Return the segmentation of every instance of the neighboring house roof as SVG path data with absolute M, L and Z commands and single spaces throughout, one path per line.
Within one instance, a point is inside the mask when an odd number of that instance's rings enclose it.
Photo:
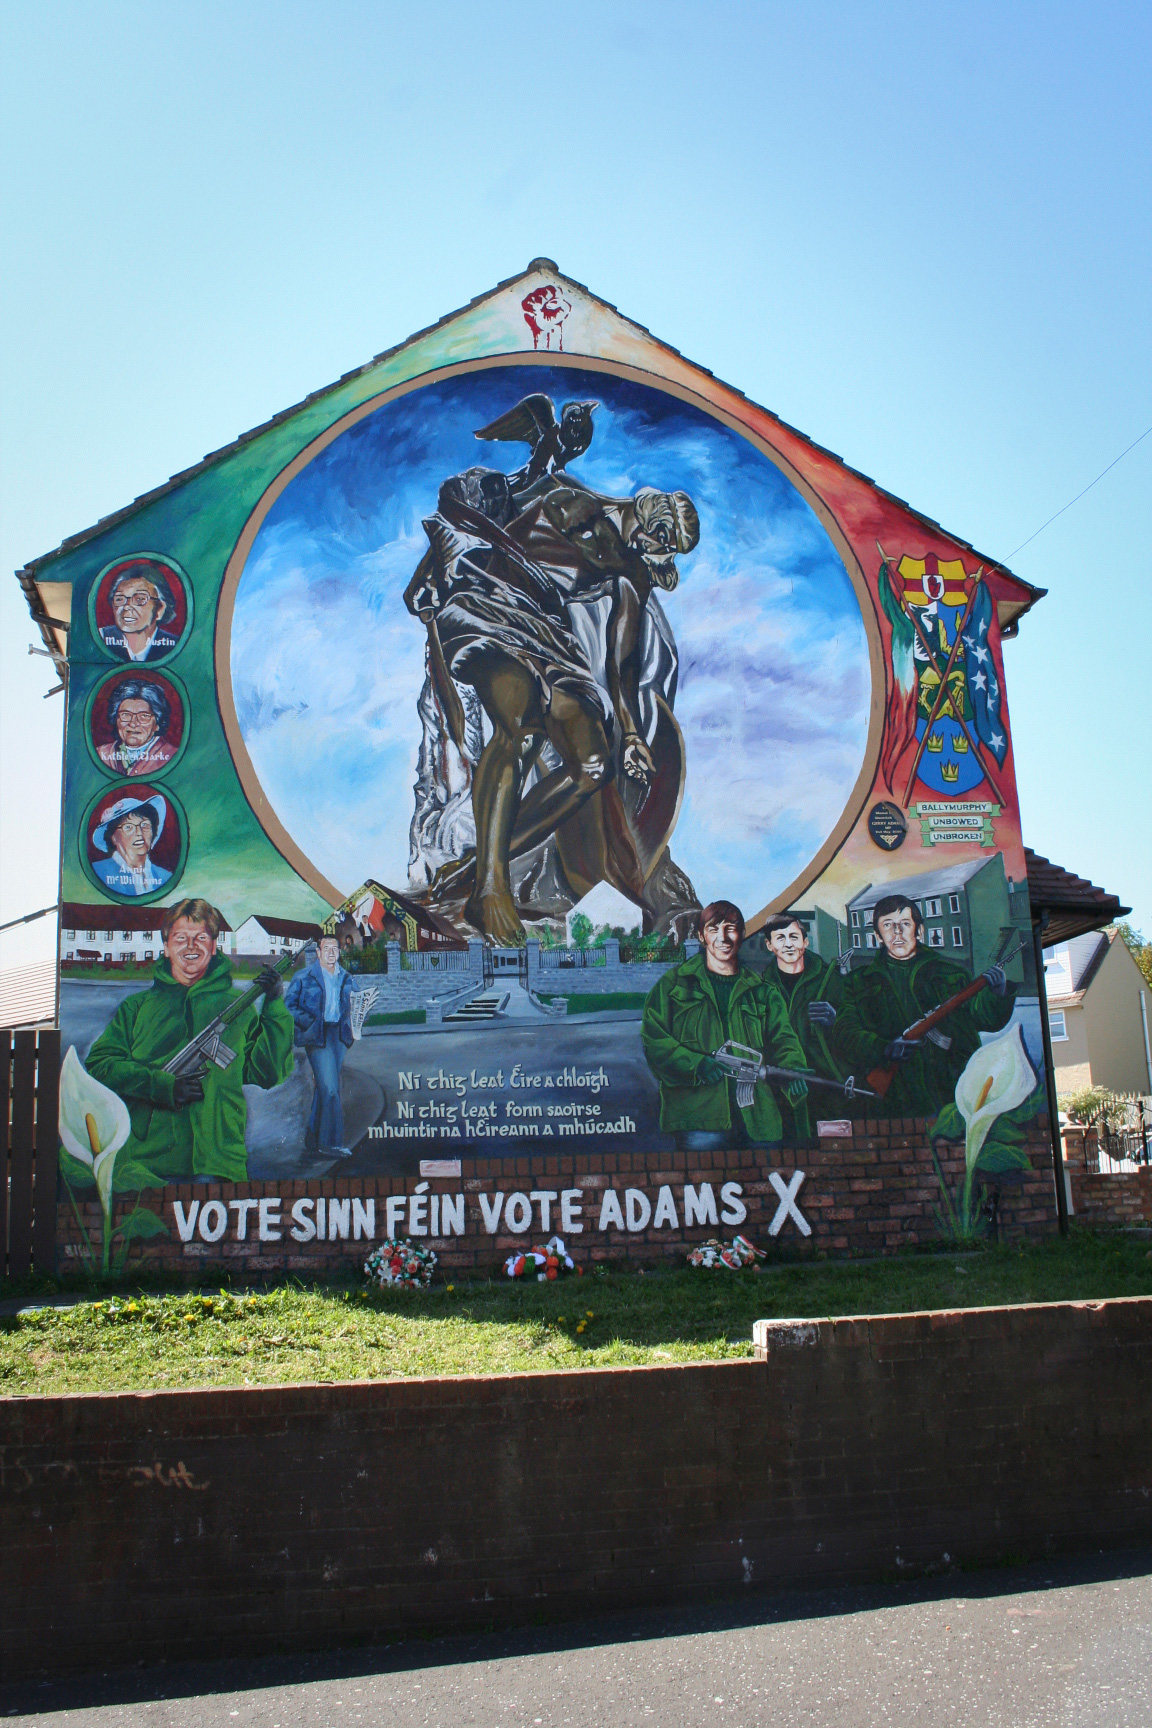
M 267 915 L 253 915 L 244 923 L 256 923 L 267 935 L 281 939 L 291 939 L 305 941 L 319 940 L 323 930 L 319 924 L 285 919 Z
M 1132 908 L 1123 906 L 1118 897 L 1075 875 L 1025 847 L 1025 855 L 1030 903 L 1033 916 L 1046 913 L 1048 918 L 1043 934 L 1045 947 L 1059 946 L 1089 932 L 1097 931 L 1129 913 Z
M 1060 952 L 1068 955 L 1071 990 L 1049 995 L 1050 1006 L 1074 1007 L 1080 1004 L 1098 973 L 1114 941 L 1120 940 L 1119 932 L 1114 929 L 1102 932 L 1092 932 L 1072 939 Z
M 850 910 L 872 905 L 882 897 L 898 893 L 905 894 L 912 900 L 954 892 L 962 887 L 991 861 L 990 856 L 960 864 L 945 865 L 934 871 L 876 884 L 870 884 L 848 902 Z
M 144 907 L 98 903 L 62 902 L 59 912 L 59 924 L 61 929 L 89 928 L 127 932 L 134 931 L 157 930 L 169 908 L 153 905 Z M 232 928 L 223 918 L 220 929 L 227 931 Z
M 56 965 L 54 960 L 3 970 L 0 974 L 0 1026 L 7 1028 L 29 1027 L 54 1022 L 56 1010 Z
M 51 617 L 37 583 L 39 571 L 56 557 L 109 530 L 210 467 L 215 466 L 254 439 L 289 420 L 302 409 L 341 388 L 348 381 L 367 374 L 400 351 L 474 307 L 483 305 L 535 270 L 546 270 L 625 321 L 670 354 L 683 359 L 676 349 L 654 337 L 647 328 L 625 317 L 614 305 L 595 295 L 583 284 L 565 276 L 550 258 L 532 259 L 528 267 L 387 350 L 232 441 L 90 527 L 65 539 L 57 549 L 31 561 L 17 576 L 46 646 L 62 670 L 62 635 L 51 628 Z M 997 561 L 979 554 L 971 545 L 872 480 L 774 414 L 765 410 L 784 432 L 797 439 L 898 506 L 929 529 L 945 534 L 954 544 L 980 558 L 988 571 L 1015 588 L 1018 596 L 998 602 L 1002 629 L 1015 635 L 1020 617 L 1048 592 L 1025 581 Z M 689 362 L 702 376 L 715 377 L 708 369 Z M 743 396 L 734 386 L 724 384 L 734 395 Z M 516 354 L 508 355 L 509 363 L 515 364 Z

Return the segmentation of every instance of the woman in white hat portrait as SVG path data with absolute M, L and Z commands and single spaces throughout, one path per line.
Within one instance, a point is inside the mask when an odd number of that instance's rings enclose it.
M 172 873 L 153 863 L 151 853 L 163 831 L 168 814 L 167 800 L 158 794 L 153 793 L 145 798 L 121 796 L 102 810 L 92 836 L 92 847 L 107 857 L 92 860 L 93 873 L 111 893 L 124 897 L 143 895 L 160 888 L 170 879 Z

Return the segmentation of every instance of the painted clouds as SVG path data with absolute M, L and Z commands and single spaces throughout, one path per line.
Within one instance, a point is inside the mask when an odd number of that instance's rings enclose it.
M 869 704 L 868 651 L 860 610 L 843 565 L 813 512 L 782 474 L 741 437 L 675 398 L 599 372 L 511 367 L 465 375 L 397 399 L 343 434 L 288 486 L 262 525 L 238 589 L 230 653 L 240 727 L 260 781 L 280 820 L 319 869 L 345 891 L 369 875 L 401 887 L 407 881 L 408 837 L 419 730 L 416 703 L 423 676 L 423 630 L 403 607 L 402 592 L 427 544 L 420 520 L 433 509 L 440 480 L 476 462 L 513 469 L 525 459 L 521 447 L 477 443 L 471 434 L 531 391 L 600 401 L 592 447 L 573 467 L 587 485 L 619 496 L 645 485 L 688 491 L 701 514 L 701 543 L 680 562 L 681 586 L 661 599 L 677 639 L 681 664 L 676 713 L 685 736 L 689 780 L 672 852 L 705 897 L 729 896 L 752 912 L 800 872 L 837 821 L 862 763 Z

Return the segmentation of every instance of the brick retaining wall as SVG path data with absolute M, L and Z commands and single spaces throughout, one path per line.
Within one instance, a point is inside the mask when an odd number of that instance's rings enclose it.
M 1152 1225 L 1152 1166 L 1136 1170 L 1096 1172 L 1088 1170 L 1090 1150 L 1092 1163 L 1098 1162 L 1098 1138 L 1096 1129 L 1070 1126 L 1062 1133 L 1063 1151 L 1071 1192 L 1073 1215 L 1088 1223 L 1124 1227 Z
M 393 1633 L 581 1613 L 732 1589 L 840 1582 L 1031 1554 L 1103 1547 L 1152 1538 L 1152 1298 L 827 1321 L 757 1323 L 757 1361 L 668 1368 L 0 1401 L 0 1670 L 4 1677 L 378 1638 Z
M 768 1158 L 761 1152 L 609 1154 L 581 1141 L 562 1154 L 462 1159 L 460 1177 L 392 1177 L 173 1186 L 140 1196 L 164 1218 L 169 1235 L 132 1244 L 131 1261 L 197 1279 L 223 1267 L 241 1275 L 322 1274 L 358 1267 L 374 1241 L 388 1235 L 388 1197 L 407 1196 L 404 1209 L 393 1208 L 394 1226 L 403 1236 L 427 1232 L 444 1271 L 488 1270 L 508 1255 L 557 1231 L 583 1265 L 606 1259 L 642 1263 L 682 1261 L 692 1242 L 742 1231 L 760 1246 L 789 1254 L 874 1255 L 938 1240 L 941 1193 L 923 1118 L 852 1123 L 853 1134 Z M 996 1230 L 1005 1237 L 1048 1234 L 1056 1229 L 1055 1192 L 1045 1118 L 1040 1120 L 1029 1143 L 1032 1171 L 987 1179 L 987 1195 L 996 1197 Z M 79 1259 L 82 1237 L 67 1196 L 58 1207 L 58 1265 L 65 1270 Z M 940 1142 L 936 1154 L 953 1198 L 964 1178 L 963 1146 Z M 447 1195 L 463 1213 L 464 1234 L 439 1235 L 432 1219 L 433 1195 L 438 1216 Z M 224 1206 L 229 1226 L 216 1243 L 204 1239 L 203 1209 L 215 1201 Z M 533 1221 L 523 1234 L 508 1229 L 508 1204 L 517 1193 L 525 1196 Z M 89 1235 L 97 1243 L 103 1224 L 92 1189 L 80 1209 Z M 294 1240 L 290 1231 L 314 1228 L 323 1201 L 325 1239 Z M 497 1192 L 505 1196 L 497 1229 L 488 1230 L 482 1196 L 491 1210 Z M 621 1221 L 600 1226 L 607 1192 L 614 1191 Z M 809 1235 L 781 1199 L 802 1170 L 793 1199 Z M 199 1209 L 187 1242 L 180 1239 L 181 1218 L 187 1230 L 193 1204 Z M 308 1226 L 293 1224 L 293 1208 L 303 1200 Z M 117 1203 L 116 1222 L 135 1204 L 135 1196 Z M 546 1228 L 538 1195 L 551 1193 Z M 367 1202 L 371 1201 L 373 1235 L 365 1232 Z M 696 1211 L 687 1224 L 689 1188 Z M 711 1208 L 707 1221 L 699 1222 L 699 1208 Z

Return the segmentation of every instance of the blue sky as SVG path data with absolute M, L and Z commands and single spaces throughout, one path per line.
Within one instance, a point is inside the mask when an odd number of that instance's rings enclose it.
M 1152 422 L 1152 137 L 1147 116 L 1152 13 L 1147 4 L 810 5 L 591 1 L 547 20 L 516 4 L 142 4 L 0 8 L 0 574 L 12 569 L 541 255 L 978 547 L 1049 591 L 1006 654 L 1026 842 L 1122 895 L 1152 932 L 1152 799 L 1148 796 L 1146 671 L 1152 628 L 1152 564 L 1147 527 L 1152 437 L 1016 558 L 1014 550 Z M 0 579 L 0 917 L 55 900 L 60 709 L 47 663 L 26 657 L 31 631 L 14 581 Z M 0 965 L 52 951 L 44 925 L 1 938 Z
M 681 584 L 661 601 L 677 641 L 681 665 L 675 711 L 686 740 L 687 788 L 672 851 L 706 900 L 723 894 L 754 911 L 769 901 L 813 856 L 841 813 L 861 766 L 870 694 L 866 638 L 859 607 L 843 564 L 812 510 L 780 472 L 739 435 L 670 396 L 600 373 L 509 368 L 446 381 L 388 404 L 338 438 L 288 486 L 261 526 L 236 594 L 231 660 L 237 712 L 253 764 L 278 816 L 311 860 L 346 893 L 370 875 L 402 888 L 407 869 L 425 635 L 403 607 L 402 592 L 427 545 L 420 519 L 433 509 L 440 480 L 478 462 L 512 471 L 526 458 L 523 446 L 477 443 L 472 434 L 531 391 L 599 401 L 592 446 L 573 468 L 587 484 L 616 497 L 646 485 L 688 491 L 701 517 L 700 544 L 680 560 Z

